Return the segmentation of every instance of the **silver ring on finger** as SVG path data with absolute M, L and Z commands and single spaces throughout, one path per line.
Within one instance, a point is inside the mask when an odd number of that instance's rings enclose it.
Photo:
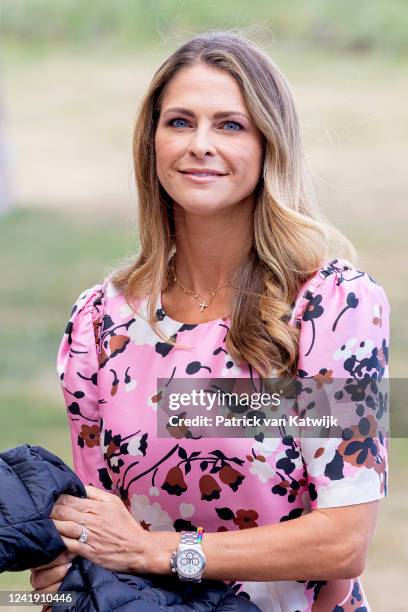
M 85 525 L 81 524 L 82 530 L 80 535 L 78 539 L 80 543 L 86 543 L 88 538 L 89 532 Z

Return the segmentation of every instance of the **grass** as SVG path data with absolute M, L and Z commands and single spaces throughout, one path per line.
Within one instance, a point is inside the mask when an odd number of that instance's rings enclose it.
M 94 218 L 84 221 L 83 214 L 80 221 L 50 212 L 39 212 L 31 210 L 19 210 L 2 220 L 0 227 L 2 269 L 7 271 L 7 289 L 1 302 L 0 311 L 7 324 L 2 327 L 2 344 L 11 348 L 0 357 L 0 370 L 5 378 L 7 387 L 15 393 L 17 387 L 19 393 L 49 373 L 50 359 L 56 351 L 57 345 L 74 300 L 81 291 L 101 279 L 108 266 L 125 255 L 126 239 L 121 239 L 126 230 L 113 220 L 98 223 Z
M 60 213 L 32 210 L 17 210 L 0 220 L 0 268 L 6 272 L 7 291 L 3 292 L 0 308 L 1 325 L 0 338 L 1 346 L 6 348 L 0 354 L 0 369 L 2 392 L 0 402 L 2 421 L 0 431 L 0 446 L 2 450 L 26 443 L 43 446 L 71 465 L 71 452 L 67 426 L 66 412 L 55 368 L 56 352 L 74 301 L 81 291 L 102 279 L 107 268 L 126 254 L 126 245 L 130 249 L 131 236 L 121 223 L 112 218 L 99 223 L 92 217 L 82 215 L 80 220 Z M 0 576 L 0 589 L 30 589 L 28 572 L 15 573 L 9 572 Z
M 277 38 L 280 42 L 295 41 L 304 45 L 344 51 L 365 52 L 376 49 L 397 54 L 408 51 L 408 17 L 404 0 L 360 0 L 357 8 L 353 0 L 295 0 L 291 2 L 260 0 L 210 0 L 206 2 L 179 0 L 122 0 L 115 2 L 108 0 L 87 0 L 86 4 L 78 0 L 61 0 L 57 3 L 51 0 L 3 0 L 0 12 L 0 34 L 8 40 L 15 40 L 31 49 L 63 44 L 71 46 L 85 45 L 92 46 L 102 41 L 129 46 L 147 46 L 179 36 L 187 36 L 199 30 L 210 28 L 245 28 L 260 24 L 257 34 L 259 40 Z

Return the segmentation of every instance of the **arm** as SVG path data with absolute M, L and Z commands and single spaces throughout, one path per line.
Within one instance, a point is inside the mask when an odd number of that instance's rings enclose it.
M 336 508 L 318 509 L 291 521 L 243 530 L 204 534 L 202 547 L 207 561 L 203 578 L 210 579 L 258 581 L 301 580 L 321 580 L 353 578 L 363 573 L 368 546 L 375 527 L 378 508 L 378 500 L 368 503 Z M 165 574 L 170 573 L 169 561 L 173 550 L 178 546 L 179 534 L 171 532 L 154 532 L 149 535 L 146 550 L 147 560 L 145 564 L 149 572 Z
M 85 484 L 92 482 L 101 487 L 100 474 L 104 467 L 99 445 L 99 414 L 96 384 L 96 374 L 98 369 L 95 333 L 98 329 L 99 319 L 98 305 L 94 306 L 94 302 L 101 298 L 101 285 L 96 285 L 80 295 L 73 306 L 70 318 L 59 346 L 57 358 L 57 370 L 66 407 L 71 440 L 74 471 Z M 50 563 L 31 570 L 30 582 L 37 593 L 46 592 L 57 592 L 68 569 L 68 563 L 77 555 L 65 551 Z M 93 433 L 98 435 L 94 438 L 90 438 Z M 50 609 L 45 606 L 42 610 Z
M 57 369 L 65 402 L 71 439 L 73 462 L 75 472 L 85 485 L 91 484 L 100 488 L 110 489 L 111 483 L 103 458 L 100 445 L 100 419 L 97 387 L 98 357 L 96 344 L 101 322 L 102 285 L 95 285 L 81 294 L 74 304 L 71 315 L 59 347 L 57 358 Z
M 378 505 L 378 500 L 368 503 L 313 511 L 296 519 L 272 525 L 228 532 L 204 533 L 202 546 L 207 560 L 204 577 L 208 579 L 263 581 L 286 580 L 321 580 L 353 578 L 363 573 L 366 552 L 374 529 Z M 178 548 L 180 534 L 176 532 L 147 532 L 135 521 L 118 496 L 87 486 L 87 500 L 61 494 L 50 515 L 70 552 L 88 559 L 112 570 L 141 574 L 145 573 L 170 574 L 170 560 L 172 551 Z M 80 524 L 85 524 L 90 532 L 87 544 L 79 543 L 78 538 L 81 531 Z

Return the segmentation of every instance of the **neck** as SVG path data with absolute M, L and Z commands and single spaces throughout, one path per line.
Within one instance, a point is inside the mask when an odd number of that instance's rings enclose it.
M 227 209 L 207 217 L 193 214 L 174 203 L 174 213 L 176 229 L 176 253 L 173 259 L 173 264 L 178 280 L 189 290 L 201 294 L 213 291 L 229 282 L 233 273 L 239 264 L 247 258 L 253 242 L 253 210 L 251 205 L 241 205 L 232 210 Z

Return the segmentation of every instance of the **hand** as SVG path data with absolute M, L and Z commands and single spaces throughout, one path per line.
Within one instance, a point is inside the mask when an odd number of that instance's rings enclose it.
M 149 533 L 136 522 L 122 501 L 117 495 L 105 492 L 93 486 L 85 486 L 88 499 L 80 498 L 65 494 L 60 495 L 53 507 L 50 515 L 67 548 L 68 552 L 82 557 L 111 570 L 124 572 L 143 573 L 150 571 L 147 560 Z M 78 539 L 82 530 L 81 524 L 88 529 L 88 538 L 86 543 L 81 543 Z
M 34 593 L 57 592 L 69 568 L 70 563 L 75 556 L 73 553 L 66 552 L 64 551 L 51 562 L 47 564 L 31 569 L 30 583 L 34 588 Z M 44 606 L 42 610 L 46 610 L 49 606 Z

